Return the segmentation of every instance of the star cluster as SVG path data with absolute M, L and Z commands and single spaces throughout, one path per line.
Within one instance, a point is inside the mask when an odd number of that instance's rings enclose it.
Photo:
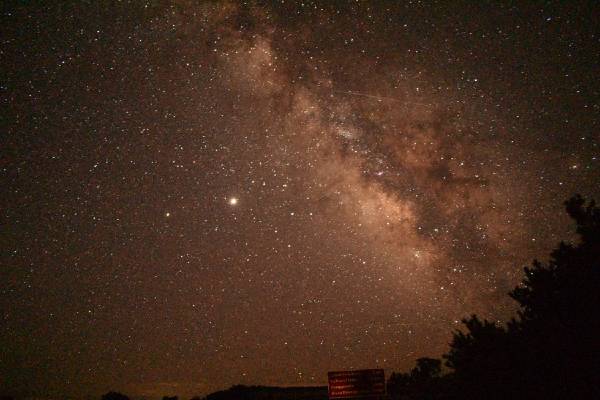
M 472 3 L 426 5 L 419 2 L 283 2 L 275 4 L 177 1 L 173 2 L 64 3 L 42 7 L 31 4 L 4 8 L 2 97 L 5 109 L 2 143 L 2 217 L 0 371 L 2 390 L 22 396 L 81 396 L 116 389 L 136 396 L 197 395 L 236 384 L 323 385 L 328 370 L 379 367 L 395 371 L 410 368 L 417 357 L 441 355 L 462 317 L 475 312 L 491 320 L 503 320 L 515 311 L 506 293 L 520 281 L 522 267 L 535 257 L 544 257 L 558 240 L 572 238 L 561 202 L 576 192 L 598 199 L 600 98 L 597 77 L 600 43 L 594 19 L 597 5 L 488 5 Z

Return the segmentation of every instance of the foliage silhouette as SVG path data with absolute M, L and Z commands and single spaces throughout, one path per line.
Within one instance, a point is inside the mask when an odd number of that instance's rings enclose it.
M 436 395 L 439 391 L 439 386 L 441 370 L 441 361 L 436 359 L 428 358 L 421 358 L 417 360 L 417 366 L 411 370 L 408 374 L 398 373 L 393 373 L 388 380 L 387 385 L 387 391 L 390 396 L 395 399 L 436 399 Z
M 454 333 L 449 352 L 443 356 L 450 372 L 442 376 L 422 374 L 420 383 L 415 378 L 417 367 L 409 374 L 392 374 L 388 383 L 389 392 L 392 398 L 481 399 L 583 399 L 600 398 L 600 380 L 597 375 L 600 370 L 600 210 L 592 200 L 587 204 L 579 195 L 565 202 L 567 214 L 575 221 L 579 242 L 575 244 L 560 243 L 546 264 L 534 259 L 531 267 L 524 270 L 525 276 L 521 284 L 508 294 L 519 304 L 518 316 L 507 323 L 506 327 L 501 327 L 474 315 L 463 321 L 467 332 L 458 331 Z

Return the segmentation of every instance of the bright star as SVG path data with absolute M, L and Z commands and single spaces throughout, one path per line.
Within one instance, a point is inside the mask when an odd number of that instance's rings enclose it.
M 237 205 L 238 203 L 238 199 L 235 197 L 231 197 L 229 200 L 229 204 L 233 206 Z

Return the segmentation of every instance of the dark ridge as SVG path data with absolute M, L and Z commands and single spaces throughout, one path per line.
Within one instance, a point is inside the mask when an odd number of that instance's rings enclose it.
M 215 392 L 206 396 L 203 400 L 281 400 L 327 400 L 328 394 L 326 386 L 310 387 L 283 387 L 261 386 L 252 386 L 236 385 L 226 390 Z

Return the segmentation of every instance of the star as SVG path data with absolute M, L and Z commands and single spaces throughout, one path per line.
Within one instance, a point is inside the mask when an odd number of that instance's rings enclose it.
M 0 238 L 8 251 L 0 252 L 0 265 L 10 265 L 8 288 L 2 288 L 2 342 L 11 356 L 3 366 L 0 392 L 78 398 L 133 382 L 126 395 L 161 397 L 176 387 L 180 397 L 202 396 L 235 384 L 327 384 L 327 367 L 380 366 L 392 371 L 410 371 L 419 355 L 441 356 L 447 349 L 456 322 L 476 311 L 501 321 L 514 303 L 505 294 L 521 281 L 521 266 L 553 247 L 564 222 L 554 216 L 574 190 L 599 199 L 597 128 L 600 118 L 592 100 L 600 85 L 593 70 L 598 41 L 585 40 L 591 17 L 564 10 L 570 22 L 560 16 L 561 6 L 552 7 L 552 30 L 541 26 L 549 14 L 515 30 L 521 20 L 530 20 L 531 8 L 467 7 L 361 2 L 341 6 L 333 2 L 313 13 L 297 2 L 264 2 L 250 8 L 236 2 L 189 2 L 174 9 L 137 2 L 107 14 L 84 2 L 68 7 L 14 1 L 7 11 L 7 77 L 0 88 L 11 101 L 6 149 L 0 169 L 9 182 L 1 197 L 3 229 Z M 86 352 L 71 354 L 72 364 L 53 358 L 57 343 Z M 34 366 L 53 359 L 52 368 L 29 368 L 18 361 L 24 358 Z M 90 324 L 120 329 L 103 329 L 86 336 Z M 187 369 L 202 378 L 191 383 Z M 169 377 L 169 388 L 160 383 L 162 375 Z

